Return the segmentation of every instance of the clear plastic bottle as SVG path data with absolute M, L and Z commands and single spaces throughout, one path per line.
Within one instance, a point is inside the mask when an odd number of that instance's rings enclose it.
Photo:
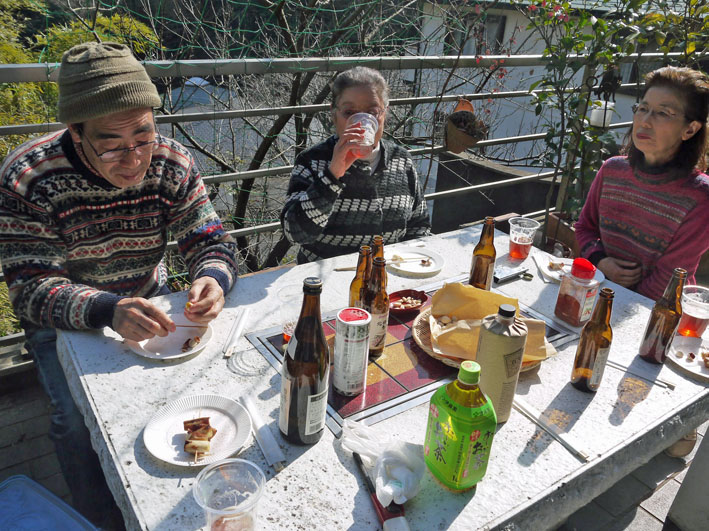
M 478 385 L 480 377 L 480 364 L 467 360 L 461 364 L 457 380 L 440 387 L 433 395 L 430 402 L 428 421 L 424 445 L 425 461 L 433 476 L 445 486 L 453 490 L 463 490 L 473 487 L 485 474 L 497 423 L 495 412 L 491 402 L 481 390 Z
M 573 262 L 570 274 L 564 274 L 562 279 L 554 312 L 557 317 L 576 327 L 582 326 L 591 316 L 600 282 L 594 279 L 596 268 L 585 258 L 576 258 Z

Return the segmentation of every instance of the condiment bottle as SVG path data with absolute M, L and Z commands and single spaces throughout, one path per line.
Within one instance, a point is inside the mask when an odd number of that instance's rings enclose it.
M 497 416 L 498 423 L 507 421 L 509 417 L 522 363 L 523 355 L 528 333 L 527 325 L 520 319 L 515 317 L 516 309 L 513 305 L 503 304 L 499 307 L 498 313 L 486 316 L 482 321 L 476 355 L 476 361 L 481 367 L 481 375 L 480 387 L 491 401 Z
M 614 293 L 611 288 L 602 288 L 599 298 L 590 321 L 584 325 L 576 353 L 571 376 L 571 383 L 575 388 L 587 392 L 596 392 L 601 382 L 609 353 L 613 335 L 610 323 Z
M 469 284 L 479 289 L 490 290 L 491 285 L 493 278 L 496 255 L 496 250 L 494 246 L 494 218 L 488 215 L 485 220 L 480 239 L 474 249 L 471 266 Z
M 386 260 L 380 256 L 373 259 L 373 266 L 371 275 L 365 291 L 364 300 L 364 309 L 371 313 L 371 318 L 369 334 L 369 357 L 377 357 L 382 354 L 385 344 L 389 314 L 389 298 L 386 291 L 387 283 Z
M 355 276 L 350 284 L 349 295 L 349 307 L 357 307 L 361 308 L 363 305 L 363 299 L 364 289 L 370 277 L 372 266 L 372 247 L 363 244 L 360 248 L 356 272 Z
M 573 326 L 581 326 L 590 318 L 600 282 L 594 279 L 596 268 L 585 258 L 575 258 L 572 264 L 571 273 L 562 275 L 562 279 L 554 312 L 556 316 Z
M 441 387 L 435 392 L 430 401 L 427 429 L 424 444 L 425 463 L 435 478 L 448 488 L 455 490 L 463 490 L 473 487 L 485 474 L 497 423 L 495 412 L 492 404 L 479 387 L 480 373 L 480 364 L 466 359 L 461 364 L 457 380 Z
M 303 287 L 304 296 L 300 315 L 292 336 L 287 346 L 282 365 L 279 427 L 283 435 L 288 441 L 298 444 L 313 444 L 320 439 L 324 431 L 330 367 L 330 353 L 322 326 L 320 307 L 320 294 L 322 290 L 322 280 L 316 277 L 309 277 L 304 280 Z
M 682 314 L 681 297 L 687 273 L 683 268 L 675 268 L 672 276 L 661 298 L 656 301 L 646 327 L 639 351 L 639 356 L 647 362 L 659 364 L 664 363 L 672 341 L 679 324 Z
M 383 237 L 380 235 L 374 235 L 372 242 L 372 259 L 379 257 L 384 259 L 384 248 L 383 250 L 384 244 Z

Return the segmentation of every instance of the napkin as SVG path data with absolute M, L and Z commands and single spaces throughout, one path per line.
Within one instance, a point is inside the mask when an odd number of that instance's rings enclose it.
M 485 316 L 497 313 L 501 304 L 510 304 L 519 310 L 517 299 L 459 283 L 451 283 L 443 286 L 432 298 L 431 315 L 429 319 L 432 348 L 436 354 L 456 358 L 475 360 L 481 323 Z M 545 323 L 541 320 L 522 318 L 528 327 L 528 335 L 522 363 L 542 360 L 555 353 L 555 349 L 545 339 Z M 446 315 L 453 321 L 448 324 L 442 324 L 440 319 Z

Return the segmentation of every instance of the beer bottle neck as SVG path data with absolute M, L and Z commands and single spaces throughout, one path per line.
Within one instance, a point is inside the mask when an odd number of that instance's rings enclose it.
M 386 290 L 387 280 L 386 274 L 384 266 L 379 264 L 375 264 L 372 271 L 371 278 L 371 291 L 378 292 L 382 290 Z
M 483 227 L 480 239 L 480 243 L 484 245 L 492 244 L 494 239 L 494 221 L 491 219 L 486 219 L 485 223 Z
M 601 294 L 597 303 L 591 320 L 595 323 L 609 325 L 612 311 L 613 298 Z
M 309 293 L 305 292 L 299 320 L 301 320 L 305 317 L 315 317 L 320 318 L 320 293 Z
M 665 290 L 661 299 L 666 302 L 668 306 L 673 306 L 681 299 L 681 295 L 685 280 L 686 274 L 675 272 L 669 282 Z
M 356 276 L 359 277 L 364 278 L 367 271 L 371 269 L 371 251 L 369 252 L 361 252 L 358 259 L 357 267 L 356 272 Z

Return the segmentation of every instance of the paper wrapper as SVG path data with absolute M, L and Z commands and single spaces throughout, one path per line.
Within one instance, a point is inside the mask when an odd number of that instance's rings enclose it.
M 460 283 L 451 283 L 443 286 L 432 298 L 431 316 L 429 320 L 432 348 L 435 354 L 475 361 L 481 323 L 485 316 L 497 313 L 501 304 L 511 304 L 519 311 L 518 300 Z M 543 360 L 556 353 L 554 347 L 545 340 L 545 323 L 541 320 L 522 318 L 529 330 L 523 359 L 523 363 Z M 453 323 L 442 325 L 438 321 L 443 315 L 456 319 Z

